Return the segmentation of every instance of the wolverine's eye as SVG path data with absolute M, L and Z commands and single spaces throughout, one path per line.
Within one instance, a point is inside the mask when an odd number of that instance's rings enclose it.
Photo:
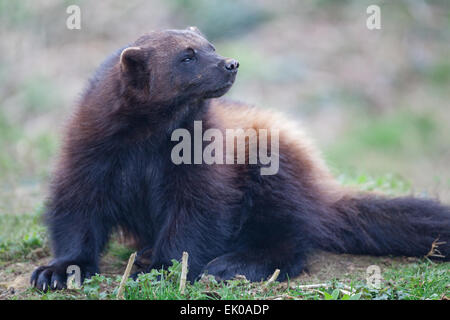
M 185 63 L 190 62 L 194 60 L 194 57 L 186 57 L 181 60 L 181 61 Z
M 181 60 L 182 63 L 187 63 L 192 62 L 196 60 L 195 51 L 193 49 L 189 48 L 187 51 L 187 53 Z

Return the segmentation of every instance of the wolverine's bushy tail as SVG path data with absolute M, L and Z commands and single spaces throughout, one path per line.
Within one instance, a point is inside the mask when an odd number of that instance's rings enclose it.
M 442 205 L 437 201 L 410 197 L 386 198 L 368 195 L 354 197 L 349 196 L 342 199 L 334 204 L 332 210 L 334 215 L 326 229 L 328 234 L 327 239 L 321 239 L 316 243 L 321 249 L 342 253 L 380 255 L 413 256 L 427 256 L 439 259 L 450 260 L 450 207 Z

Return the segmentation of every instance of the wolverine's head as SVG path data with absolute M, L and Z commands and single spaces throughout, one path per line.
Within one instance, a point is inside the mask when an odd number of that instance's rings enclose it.
M 141 99 L 147 99 L 152 102 L 168 102 L 174 99 L 190 99 L 219 97 L 226 93 L 234 82 L 239 65 L 236 60 L 223 57 L 216 53 L 215 48 L 201 33 L 196 27 L 190 27 L 184 30 L 169 30 L 152 32 L 141 37 L 129 47 L 122 51 L 120 57 L 120 66 L 121 80 L 128 89 L 133 90 Z

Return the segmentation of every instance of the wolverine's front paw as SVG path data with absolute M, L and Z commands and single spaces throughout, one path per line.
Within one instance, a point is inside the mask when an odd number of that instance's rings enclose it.
M 99 271 L 94 267 L 89 267 L 83 266 L 72 261 L 67 261 L 53 260 L 49 265 L 45 266 L 41 266 L 35 269 L 31 276 L 30 282 L 32 286 L 36 288 L 45 292 L 50 289 L 53 290 L 60 290 L 66 288 L 67 276 L 68 274 L 72 274 L 76 271 L 78 266 L 80 273 L 80 279 L 82 283 L 86 277 L 87 279 Z M 68 267 L 72 265 L 76 267 L 70 268 Z

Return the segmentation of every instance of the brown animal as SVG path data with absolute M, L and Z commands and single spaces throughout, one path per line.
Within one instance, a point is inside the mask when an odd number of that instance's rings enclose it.
M 346 190 L 336 184 L 313 145 L 293 124 L 279 116 L 241 104 L 214 99 L 225 94 L 234 82 L 239 65 L 236 60 L 223 58 L 195 27 L 184 30 L 171 30 L 148 33 L 130 45 L 119 50 L 106 60 L 93 77 L 84 93 L 68 126 L 58 164 L 52 180 L 51 194 L 45 215 L 55 257 L 51 264 L 37 268 L 31 278 L 32 285 L 43 290 L 64 288 L 68 265 L 79 265 L 83 278 L 97 273 L 100 256 L 113 230 L 122 230 L 133 238 L 151 256 L 149 269 L 165 267 L 171 264 L 171 259 L 179 259 L 185 250 L 189 253 L 189 279 L 194 281 L 203 271 L 225 280 L 239 273 L 254 281 L 265 279 L 277 268 L 281 270 L 279 280 L 298 275 L 305 267 L 309 252 L 317 249 L 356 254 L 425 256 L 438 238 L 440 254 L 447 260 L 450 250 L 450 209 L 436 201 L 406 197 L 392 199 L 370 194 L 361 194 Z M 262 162 L 253 164 L 248 161 L 248 141 L 246 145 L 247 156 L 245 164 L 174 164 L 170 155 L 177 142 L 171 140 L 172 131 L 181 127 L 194 135 L 194 121 L 202 121 L 203 129 L 216 128 L 223 131 L 234 128 L 279 129 L 279 171 L 272 175 L 261 175 Z M 233 150 L 226 149 L 224 157 Z

